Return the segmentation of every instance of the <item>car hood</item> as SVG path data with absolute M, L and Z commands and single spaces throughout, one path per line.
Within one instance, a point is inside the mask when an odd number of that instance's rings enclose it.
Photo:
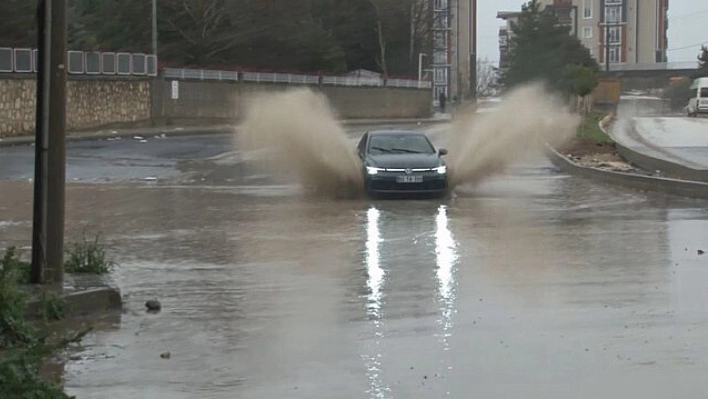
M 367 166 L 382 168 L 387 168 L 404 169 L 409 168 L 413 169 L 420 168 L 434 168 L 440 166 L 444 163 L 437 154 L 384 154 L 380 155 L 369 155 L 366 159 Z

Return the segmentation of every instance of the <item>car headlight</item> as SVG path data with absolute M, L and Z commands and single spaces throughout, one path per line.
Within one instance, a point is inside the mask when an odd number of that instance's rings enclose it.
M 447 173 L 447 168 L 444 164 L 443 166 L 441 166 L 433 169 L 438 172 L 437 173 L 442 175 Z
M 368 166 L 366 167 L 367 173 L 367 174 L 371 175 L 375 175 L 379 172 L 384 170 L 385 169 Z

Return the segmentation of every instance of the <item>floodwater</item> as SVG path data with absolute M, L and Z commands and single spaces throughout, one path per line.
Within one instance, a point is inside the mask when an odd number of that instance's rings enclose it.
M 127 301 L 120 320 L 91 334 L 63 367 L 67 392 L 80 398 L 544 398 L 701 398 L 708 392 L 708 256 L 698 256 L 698 249 L 708 250 L 708 202 L 642 194 L 558 173 L 544 158 L 532 158 L 475 187 L 464 187 L 451 199 L 423 201 L 387 201 L 314 199 L 305 197 L 295 183 L 272 179 L 244 164 L 239 153 L 182 164 L 157 182 L 112 181 L 105 184 L 73 183 L 67 190 L 67 237 L 79 237 L 84 229 L 102 232 L 111 254 L 120 264 L 114 275 Z M 25 245 L 29 241 L 31 185 L 24 180 L 0 180 L 0 245 Z M 162 313 L 145 313 L 144 301 L 154 298 L 162 300 Z M 217 137 L 189 138 L 195 147 L 205 148 Z M 168 350 L 170 359 L 159 357 Z

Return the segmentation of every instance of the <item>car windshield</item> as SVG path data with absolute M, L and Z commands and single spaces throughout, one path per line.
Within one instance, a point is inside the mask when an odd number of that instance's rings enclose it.
M 429 154 L 434 153 L 434 149 L 425 136 L 418 134 L 413 135 L 403 134 L 392 134 L 388 135 L 372 135 L 369 146 L 370 153 L 375 154 L 399 154 L 412 153 Z

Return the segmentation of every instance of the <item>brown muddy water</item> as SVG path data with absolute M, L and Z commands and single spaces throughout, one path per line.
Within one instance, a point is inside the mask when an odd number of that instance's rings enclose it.
M 67 361 L 63 370 L 68 392 L 80 398 L 509 398 L 627 398 L 701 397 L 707 390 L 708 260 L 696 250 L 708 247 L 708 214 L 705 202 L 654 197 L 559 174 L 543 159 L 530 160 L 451 199 L 424 201 L 382 201 L 314 199 L 303 196 L 297 184 L 270 180 L 247 168 L 233 167 L 227 177 L 222 169 L 226 157 L 199 165 L 200 178 L 153 183 L 73 184 L 68 187 L 67 237 L 78 237 L 85 227 L 103 232 L 111 254 L 120 264 L 114 275 L 125 296 L 125 310 L 117 321 L 101 325 Z M 0 180 L 0 245 L 24 244 L 29 238 L 31 186 L 26 182 Z M 159 297 L 164 307 L 159 315 L 144 312 L 144 301 Z M 170 350 L 170 360 L 159 356 Z
M 321 126 L 335 133 L 328 145 L 342 149 L 315 161 L 283 156 L 281 152 L 308 140 L 301 114 L 284 127 L 297 132 L 284 148 L 275 136 L 247 151 L 223 137 L 170 138 L 138 144 L 122 142 L 77 144 L 70 148 L 70 175 L 80 178 L 67 189 L 67 238 L 79 238 L 83 232 L 102 232 L 111 256 L 120 263 L 113 276 L 123 291 L 126 306 L 119 318 L 101 318 L 81 348 L 69 354 L 63 370 L 67 391 L 79 398 L 544 398 L 701 398 L 708 390 L 708 313 L 708 257 L 697 252 L 708 249 L 708 202 L 642 194 L 558 173 L 545 158 L 529 152 L 507 133 L 514 131 L 543 132 L 546 124 L 572 125 L 570 118 L 544 118 L 505 131 L 495 118 L 458 118 L 461 126 L 489 126 L 490 134 L 469 147 L 457 143 L 448 126 L 424 126 L 438 144 L 450 146 L 450 163 L 465 157 L 471 168 L 458 167 L 461 180 L 453 196 L 443 200 L 377 201 L 306 195 L 301 184 L 348 181 L 349 167 L 325 166 L 356 163 L 346 156 L 346 142 L 352 147 L 365 128 L 343 129 L 327 121 L 327 105 L 312 98 L 307 108 L 319 112 Z M 7 178 L 0 177 L 0 245 L 27 248 L 31 226 L 31 184 L 22 180 L 27 167 L 20 167 Z M 31 165 L 23 148 L 0 150 L 0 164 Z M 270 152 L 280 153 L 286 168 L 265 169 L 255 161 Z M 160 298 L 164 309 L 158 314 L 145 313 L 145 300 Z M 316 172 L 318 179 L 303 179 L 303 173 Z M 257 118 L 259 127 L 275 122 Z

